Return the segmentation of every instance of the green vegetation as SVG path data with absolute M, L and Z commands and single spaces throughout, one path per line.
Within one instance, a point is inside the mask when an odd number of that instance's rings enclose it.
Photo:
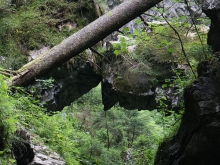
M 38 49 L 43 46 L 47 46 L 52 47 L 56 45 L 79 29 L 87 24 L 93 20 L 97 17 L 95 11 L 93 11 L 93 2 L 88 1 L 83 1 L 80 4 L 76 2 L 70 2 L 63 0 L 48 0 L 46 1 L 42 0 L 30 1 L 21 0 L 17 1 L 12 1 L 12 3 L 8 3 L 11 1 L 0 1 L 0 27 L 1 25 L 0 34 L 0 51 L 1 57 L 5 59 L 4 62 L 2 59 L 0 64 L 5 68 L 10 68 L 14 70 L 18 69 L 27 62 L 27 55 L 29 50 Z
M 176 131 L 179 125 L 182 111 L 184 106 L 182 102 L 180 113 L 176 113 L 171 109 L 169 109 L 166 103 L 167 97 L 162 95 L 159 100 L 159 106 L 154 111 L 129 111 L 122 108 L 117 105 L 108 111 L 103 111 L 103 107 L 101 103 L 101 87 L 99 86 L 82 97 L 61 112 L 57 112 L 52 115 L 45 114 L 45 109 L 41 108 L 41 103 L 33 98 L 22 88 L 14 88 L 9 91 L 6 82 L 9 80 L 0 74 L 0 164 L 6 165 L 15 164 L 15 159 L 11 151 L 12 144 L 17 138 L 15 132 L 20 129 L 26 130 L 31 134 L 33 143 L 43 143 L 48 146 L 63 157 L 68 165 L 94 165 L 147 164 L 152 165 L 158 145 L 166 138 L 171 137 Z M 21 67 L 27 60 L 28 51 L 40 48 L 43 46 L 54 46 L 79 29 L 90 22 L 97 16 L 97 12 L 91 12 L 94 8 L 92 2 L 88 1 L 69 2 L 62 0 L 57 0 L 13 1 L 13 4 L 8 1 L 0 0 L 0 64 L 3 68 L 15 70 Z M 207 58 L 210 54 L 207 45 L 204 44 L 206 39 L 205 33 L 200 33 L 200 40 L 197 33 L 194 39 L 184 36 L 191 27 L 189 24 L 177 21 L 170 24 L 159 25 L 153 24 L 147 29 L 139 29 L 130 34 L 128 28 L 123 29 L 124 35 L 130 39 L 131 43 L 124 38 L 120 38 L 120 43 L 113 45 L 115 53 L 118 57 L 110 57 L 116 59 L 125 58 L 123 65 L 120 60 L 116 65 L 120 64 L 122 69 L 115 80 L 116 87 L 123 87 L 125 90 L 131 88 L 136 92 L 141 92 L 139 88 L 135 86 L 129 86 L 129 83 L 137 82 L 140 84 L 144 84 L 143 80 L 137 80 L 135 76 L 139 75 L 148 75 L 148 82 L 155 83 L 155 75 L 163 75 L 165 71 L 157 70 L 153 64 L 159 64 L 162 62 L 169 62 L 174 66 L 181 63 L 186 69 L 186 74 L 183 75 L 181 69 L 174 69 L 176 75 L 163 81 L 162 88 L 172 87 L 176 86 L 179 89 L 177 94 L 183 93 L 183 88 L 195 79 L 191 71 L 195 71 L 198 62 Z M 53 77 L 44 81 L 41 87 L 43 89 L 50 87 L 53 81 Z M 129 52 L 127 47 L 135 44 L 137 48 L 133 52 Z M 185 55 L 181 46 L 181 41 L 184 45 Z M 135 23 L 139 24 L 142 22 L 139 18 Z M 174 29 L 179 33 L 179 39 Z M 190 72 L 189 63 L 192 67 Z M 145 86 L 142 89 L 149 87 Z
M 45 144 L 58 153 L 64 158 L 68 165 L 87 164 L 130 164 L 134 163 L 139 164 L 153 164 L 154 156 L 158 146 L 161 141 L 167 134 L 172 133 L 174 129 L 173 125 L 180 118 L 175 115 L 166 116 L 156 110 L 151 112 L 147 111 L 138 112 L 137 110 L 129 111 L 116 106 L 109 111 L 102 111 L 100 86 L 92 90 L 70 106 L 65 108 L 62 112 L 55 113 L 51 116 L 46 115 L 43 109 L 38 106 L 39 102 L 35 101 L 29 96 L 25 94 L 22 88 L 17 88 L 12 92 L 8 91 L 4 76 L 0 76 L 1 88 L 0 99 L 1 97 L 1 128 L 5 128 L 2 132 L 1 141 L 0 158 L 0 162 L 5 165 L 11 164 L 15 161 L 13 157 L 10 158 L 10 154 L 11 143 L 16 139 L 15 132 L 18 129 L 28 130 L 32 137 L 33 144 L 40 141 Z M 130 156 L 128 153 L 130 150 Z
M 137 63 L 162 62 L 169 62 L 193 66 L 193 70 L 195 73 L 198 62 L 202 61 L 211 55 L 210 50 L 206 43 L 207 36 L 203 29 L 208 28 L 202 25 L 197 25 L 197 31 L 193 28 L 191 24 L 183 22 L 170 22 L 166 21 L 169 23 L 163 23 L 159 24 L 153 23 L 146 27 L 137 29 L 132 33 L 129 32 L 129 28 L 125 27 L 122 30 L 124 37 L 120 37 L 119 43 L 113 43 L 114 54 L 117 56 L 121 55 L 126 57 L 128 61 L 137 61 Z M 136 49 L 134 51 L 130 51 L 128 47 L 132 45 L 136 45 Z M 141 19 L 137 19 L 136 22 L 137 25 L 142 23 Z M 150 68 L 145 70 L 149 71 Z

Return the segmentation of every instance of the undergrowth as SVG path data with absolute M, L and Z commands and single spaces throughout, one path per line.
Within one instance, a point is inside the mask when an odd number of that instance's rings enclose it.
M 0 134 L 2 135 L 0 141 L 0 163 L 4 165 L 15 164 L 15 159 L 11 151 L 11 145 L 15 139 L 17 139 L 15 132 L 18 130 L 26 130 L 31 136 L 31 140 L 33 144 L 43 144 L 48 146 L 64 158 L 67 165 L 88 164 L 106 164 L 106 165 L 136 163 L 153 164 L 154 156 L 160 142 L 166 134 L 172 130 L 173 124 L 177 120 L 175 115 L 165 116 L 155 110 L 151 112 L 147 111 L 138 112 L 125 110 L 117 106 L 106 112 L 102 110 L 100 86 L 94 89 L 71 105 L 70 107 L 66 107 L 62 112 L 55 112 L 52 116 L 45 113 L 45 109 L 40 108 L 41 104 L 30 95 L 22 88 L 14 88 L 9 91 L 4 77 L 0 75 L 1 90 L 0 91 L 1 113 Z M 125 160 L 127 153 L 129 149 L 131 152 L 132 159 Z M 163 118 L 163 123 L 160 122 Z
M 5 68 L 9 68 L 13 70 L 17 70 L 24 64 L 27 62 L 27 55 L 30 50 L 38 49 L 43 46 L 47 46 L 52 47 L 56 45 L 69 36 L 96 18 L 96 14 L 93 9 L 94 5 L 91 1 L 79 3 L 80 2 L 70 2 L 63 0 L 49 0 L 45 1 L 41 0 L 37 0 L 35 1 L 14 1 L 14 3 L 10 3 L 9 1 L 0 1 L 0 22 L 1 29 L 0 30 L 0 53 L 1 57 L 0 64 Z M 16 4 L 20 2 L 24 2 L 26 3 Z

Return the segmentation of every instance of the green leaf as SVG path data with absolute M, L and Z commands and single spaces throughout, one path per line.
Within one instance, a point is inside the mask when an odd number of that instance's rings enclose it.
M 117 57 L 119 54 L 121 54 L 121 51 L 119 50 L 115 50 L 114 53 Z
M 171 53 L 173 53 L 175 50 L 172 48 L 168 48 L 168 52 Z
M 128 51 L 127 50 L 127 48 L 126 47 L 122 47 L 121 51 L 124 52 Z
M 15 163 L 17 161 L 14 159 L 9 158 L 9 160 L 11 163 Z
M 139 30 L 134 30 L 133 34 L 135 35 L 139 35 Z
M 163 84 L 162 87 L 162 88 L 166 88 L 167 86 L 167 84 Z
M 137 24 L 141 24 L 142 23 L 141 19 L 138 19 L 134 22 Z
M 185 14 L 184 16 L 182 16 L 178 17 L 182 20 L 185 20 L 186 18 Z
M 149 36 L 145 36 L 144 39 L 145 40 L 147 41 L 151 38 Z
M 164 28 L 161 26 L 157 26 L 155 29 L 156 34 L 157 33 L 159 33 L 163 32 Z
M 5 151 L 0 151 L 0 155 L 2 155 L 4 152 Z
M 129 28 L 127 27 L 125 27 L 121 30 L 124 32 L 128 32 L 129 30 Z
M 122 47 L 126 47 L 127 46 L 126 42 L 122 42 L 121 45 Z
M 126 39 L 123 37 L 121 37 L 120 40 L 120 42 L 126 42 Z

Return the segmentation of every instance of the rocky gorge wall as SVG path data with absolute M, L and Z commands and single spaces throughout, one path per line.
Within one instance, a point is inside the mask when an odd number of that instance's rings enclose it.
M 220 161 L 220 144 L 219 140 L 220 136 L 220 119 L 219 115 L 220 109 L 220 90 L 219 86 L 220 80 L 220 57 L 218 52 L 220 45 L 219 38 L 220 30 L 219 26 L 220 22 L 219 15 L 220 9 L 220 5 L 219 1 L 212 1 L 206 0 L 203 7 L 203 12 L 211 19 L 211 23 L 210 30 L 208 34 L 208 43 L 211 47 L 214 53 L 213 57 L 207 60 L 200 63 L 197 70 L 198 74 L 197 80 L 185 90 L 184 98 L 185 100 L 185 111 L 183 115 L 180 127 L 176 135 L 172 139 L 163 142 L 158 150 L 157 156 L 155 161 L 155 165 L 218 165 Z
M 220 145 L 219 141 L 220 133 L 220 119 L 219 115 L 220 109 L 220 91 L 219 87 L 220 79 L 220 63 L 219 59 L 214 58 L 209 61 L 205 61 L 199 64 L 198 69 L 198 77 L 196 81 L 189 87 L 185 91 L 184 97 L 185 101 L 185 111 L 181 123 L 180 127 L 177 133 L 171 141 L 167 141 L 163 142 L 161 146 L 158 150 L 157 157 L 154 165 L 215 165 L 219 164 L 220 158 Z

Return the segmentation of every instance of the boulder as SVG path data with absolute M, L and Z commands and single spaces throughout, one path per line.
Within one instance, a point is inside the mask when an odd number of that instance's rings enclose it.
M 18 165 L 64 165 L 66 164 L 64 160 L 55 152 L 53 151 L 43 144 L 39 143 L 41 142 L 35 143 L 32 142 L 34 141 L 33 138 L 34 136 L 32 135 L 27 131 L 23 129 L 21 129 L 16 131 L 16 137 L 17 137 L 12 144 L 12 150 L 16 160 L 17 164 Z
M 115 56 L 110 50 L 106 55 L 104 59 L 95 59 L 94 56 L 89 56 L 88 60 L 81 57 L 79 58 L 74 58 L 65 64 L 36 80 L 35 83 L 28 87 L 29 92 L 32 92 L 36 97 L 40 97 L 42 106 L 46 108 L 48 112 L 59 111 L 63 109 L 64 107 L 69 105 L 84 94 L 88 92 L 100 83 L 102 86 L 102 100 L 104 106 L 104 110 L 108 110 L 118 102 L 120 106 L 130 110 L 135 109 L 144 110 L 146 109 L 151 110 L 156 109 L 159 104 L 159 100 L 165 93 L 168 99 L 166 101 L 168 105 L 172 108 L 180 103 L 181 99 L 181 95 L 172 95 L 177 92 L 178 87 L 176 86 L 164 88 L 160 87 L 166 82 L 163 80 L 171 78 L 175 75 L 172 64 L 170 61 L 159 62 L 153 59 L 153 55 L 149 56 L 151 58 L 141 61 L 137 61 L 126 55 Z
M 177 99 L 175 95 L 170 93 L 175 93 L 178 87 L 172 87 L 164 88 L 160 87 L 166 82 L 163 80 L 167 79 L 172 78 L 175 74 L 172 67 L 172 63 L 168 61 L 159 62 L 153 59 L 153 55 L 146 59 L 141 62 L 136 60 L 131 57 L 124 55 L 119 56 L 109 56 L 112 57 L 107 60 L 102 62 L 102 102 L 104 106 L 104 110 L 108 110 L 117 103 L 122 107 L 129 110 L 137 109 L 140 110 L 152 110 L 157 108 L 159 104 L 159 100 L 162 96 L 162 94 L 167 93 L 167 103 L 170 107 L 177 106 L 179 103 L 180 99 Z

